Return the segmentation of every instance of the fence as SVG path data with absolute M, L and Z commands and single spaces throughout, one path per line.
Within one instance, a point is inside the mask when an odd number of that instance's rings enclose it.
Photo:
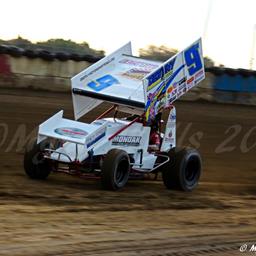
M 44 51 L 37 51 L 25 50 L 15 47 L 0 46 L 0 88 L 4 88 L 11 89 L 16 88 L 33 89 L 64 92 L 70 90 L 70 78 L 98 60 L 99 58 L 94 56 L 59 53 L 52 53 Z M 212 102 L 243 104 L 256 105 L 256 71 L 240 69 L 221 68 L 217 67 L 206 68 L 206 79 L 195 88 L 181 98 L 184 100 L 204 100 Z

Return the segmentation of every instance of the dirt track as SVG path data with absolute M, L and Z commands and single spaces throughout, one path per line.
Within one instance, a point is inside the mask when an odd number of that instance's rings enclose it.
M 256 129 L 255 118 L 256 108 L 238 106 L 201 103 L 180 102 L 176 104 L 178 123 L 178 144 L 198 146 L 204 161 L 204 172 L 198 189 L 191 193 L 185 193 L 166 190 L 161 181 L 130 181 L 124 190 L 117 192 L 101 191 L 98 181 L 87 181 L 54 173 L 47 181 L 34 182 L 28 179 L 23 173 L 21 149 L 25 138 L 41 122 L 59 110 L 64 108 L 66 117 L 73 117 L 70 95 L 0 90 L 0 157 L 1 161 L 0 198 L 0 255 L 154 255 L 241 255 L 239 248 L 243 243 L 256 244 L 256 199 L 256 169 L 254 160 L 256 151 Z M 87 121 L 91 121 L 97 113 L 93 112 Z M 243 255 L 253 255 L 252 251 Z

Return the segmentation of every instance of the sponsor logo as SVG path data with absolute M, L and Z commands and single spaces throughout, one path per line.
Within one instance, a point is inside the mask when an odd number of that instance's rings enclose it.
M 178 91 L 184 91 L 182 90 L 186 88 L 186 84 L 184 83 L 182 84 L 180 84 L 178 88 Z
M 196 72 L 195 79 L 195 83 L 199 83 L 200 81 L 204 79 L 204 70 L 203 69 L 201 70 L 197 73 Z
M 58 128 L 54 130 L 54 132 L 60 135 L 72 138 L 76 138 L 80 139 L 84 137 L 88 134 L 87 132 L 81 129 L 75 128 L 63 127 L 65 128 Z
M 173 114 L 173 112 L 170 116 L 170 120 L 173 121 L 177 120 L 176 119 L 176 114 Z
M 203 69 L 202 71 L 201 69 L 199 72 L 195 74 L 195 78 L 197 79 L 197 78 L 202 76 L 204 73 Z
M 165 68 L 161 67 L 153 73 L 148 77 L 147 76 L 148 84 L 147 91 L 149 91 L 158 85 L 159 85 L 159 83 L 163 80 L 164 74 L 164 69 Z
M 168 97 L 168 102 L 166 103 L 166 107 L 170 107 L 173 101 L 174 102 L 175 101 L 177 97 L 176 94 L 177 93 L 171 93 L 174 94 L 170 97 Z
M 204 78 L 204 76 L 202 76 L 197 79 L 195 81 L 196 84 L 203 80 Z
M 175 95 L 176 95 L 178 85 L 177 82 L 175 82 L 170 86 L 168 87 L 167 91 L 168 97 L 170 94 Z
M 95 125 L 99 125 L 99 126 L 104 124 L 104 122 L 100 121 L 94 121 L 93 124 Z
M 86 139 L 86 143 L 88 149 L 90 147 L 97 142 L 106 135 L 106 127 L 103 127 L 103 129 L 101 129 Z
M 165 78 L 167 78 L 171 75 L 173 71 L 174 65 L 176 58 L 171 59 L 168 63 L 165 64 L 164 69 L 165 74 Z
M 173 92 L 172 90 L 172 96 L 176 96 L 177 90 L 176 88 Z
M 133 146 L 139 146 L 140 144 L 141 138 L 143 137 L 139 136 L 127 136 L 119 135 L 115 137 L 114 138 L 112 141 L 112 145 Z
M 176 128 L 176 126 L 175 122 L 171 122 L 169 121 L 166 126 L 167 129 L 172 129 Z M 175 119 L 176 119 L 176 118 L 175 117 Z
M 182 95 L 186 92 L 186 84 L 184 83 L 180 85 L 179 84 L 178 91 L 177 95 L 178 93 L 178 97 Z
M 137 80 L 141 80 L 142 79 L 149 73 L 151 72 L 149 70 L 145 70 L 139 69 L 133 68 L 135 69 L 131 69 L 127 71 L 124 73 L 122 73 L 122 76 L 126 76 L 125 77 Z
M 88 74 L 83 75 L 80 79 L 81 82 L 85 79 L 93 74 L 102 68 L 115 60 L 115 57 L 112 57 L 112 58 L 108 60 L 101 65 L 97 67 Z
M 194 77 L 192 77 L 187 80 L 187 84 L 191 84 L 194 80 Z
M 167 91 L 168 95 L 173 92 L 174 88 L 173 86 L 170 86 Z
M 174 143 L 174 138 L 168 137 L 167 136 L 164 140 L 164 142 L 170 143 Z
M 141 61 L 134 60 L 124 59 L 123 59 L 119 61 L 119 63 L 124 64 L 126 64 L 131 66 L 135 66 L 137 67 L 149 69 L 150 71 L 153 70 L 159 66 L 157 65 Z
M 182 79 L 178 81 L 179 86 L 180 85 L 185 83 L 186 81 L 186 77 L 183 77 Z
M 186 83 L 187 85 L 187 90 L 191 89 L 195 84 L 194 81 L 195 81 L 195 77 L 193 75 L 192 77 L 188 79 Z

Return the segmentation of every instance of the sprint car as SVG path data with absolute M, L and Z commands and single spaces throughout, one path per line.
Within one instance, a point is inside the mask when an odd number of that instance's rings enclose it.
M 131 43 L 125 45 L 113 53 L 105 57 L 75 76 L 71 80 L 72 88 L 72 97 L 75 121 L 63 118 L 63 111 L 58 112 L 39 126 L 37 139 L 27 147 L 24 156 L 24 168 L 27 175 L 33 179 L 46 179 L 51 172 L 63 172 L 67 174 L 88 178 L 99 178 L 103 189 L 110 190 L 117 190 L 124 187 L 131 175 L 138 173 L 162 173 L 162 179 L 166 188 L 187 191 L 191 191 L 197 186 L 201 172 L 201 157 L 195 148 L 176 148 L 176 110 L 172 103 L 205 78 L 204 66 L 202 53 L 201 38 L 191 45 L 163 63 L 140 58 L 132 56 Z M 77 120 L 104 102 L 111 103 L 111 107 L 90 123 L 85 123 Z M 161 114 L 164 110 L 169 110 L 169 115 L 166 121 L 164 133 L 161 133 L 162 125 Z M 126 118 L 117 118 L 117 112 L 128 113 Z

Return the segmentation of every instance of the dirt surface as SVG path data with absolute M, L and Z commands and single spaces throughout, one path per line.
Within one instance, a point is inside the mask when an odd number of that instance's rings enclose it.
M 256 142 L 255 107 L 251 107 L 193 102 L 180 102 L 176 103 L 178 124 L 178 144 L 195 146 L 200 150 L 204 164 L 204 171 L 198 188 L 191 193 L 169 191 L 164 188 L 161 179 L 154 181 L 130 181 L 122 191 L 114 192 L 101 191 L 99 181 L 83 180 L 59 174 L 52 174 L 47 181 L 32 181 L 25 176 L 22 165 L 23 149 L 26 139 L 35 135 L 37 125 L 59 110 L 64 109 L 65 117 L 72 118 L 71 96 L 64 94 L 50 94 L 45 92 L 9 91 L 0 90 L 0 166 L 0 255 L 153 255 L 241 255 L 239 247 L 247 242 L 249 251 L 251 245 L 256 243 L 256 220 L 255 216 L 256 204 L 256 169 L 255 164 Z M 90 121 L 98 114 L 94 110 L 85 121 Z M 255 253 L 247 251 L 243 255 L 252 255 Z

